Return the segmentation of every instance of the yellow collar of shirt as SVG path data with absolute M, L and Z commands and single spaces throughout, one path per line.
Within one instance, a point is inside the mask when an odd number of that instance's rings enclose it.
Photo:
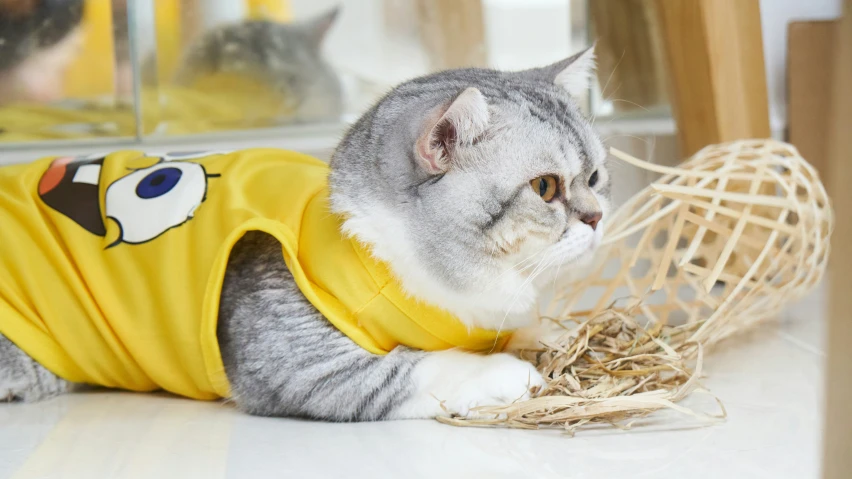
M 356 240 L 343 237 L 340 232 L 341 218 L 328 214 L 328 188 L 323 188 L 308 204 L 304 214 L 298 252 L 288 251 L 289 241 L 282 241 L 288 265 L 304 295 L 340 330 L 363 348 L 375 354 L 385 354 L 398 345 L 429 351 L 457 348 L 485 352 L 500 350 L 508 339 L 508 333 L 469 327 L 448 312 L 418 300 L 407 294 L 390 272 L 387 265 L 377 260 Z M 291 259 L 298 256 L 298 263 Z

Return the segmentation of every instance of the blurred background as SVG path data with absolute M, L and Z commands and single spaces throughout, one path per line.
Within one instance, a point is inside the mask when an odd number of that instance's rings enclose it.
M 674 163 L 705 144 L 740 137 L 790 137 L 789 127 L 797 120 L 812 130 L 820 125 L 809 118 L 820 106 L 809 102 L 794 120 L 787 105 L 820 89 L 818 77 L 827 78 L 828 55 L 813 54 L 819 45 L 807 44 L 815 27 L 805 28 L 805 45 L 793 45 L 792 22 L 833 19 L 840 14 L 839 0 L 487 0 L 0 0 L 0 152 L 0 163 L 32 158 L 38 153 L 89 151 L 95 145 L 228 143 L 233 146 L 262 144 L 300 150 L 327 158 L 345 128 L 389 88 L 406 79 L 441 69 L 469 66 L 521 69 L 556 61 L 597 43 L 599 74 L 579 101 L 609 144 L 657 162 Z M 788 63 L 799 57 L 808 63 L 809 76 L 787 89 Z M 637 187 L 650 179 L 638 177 Z M 726 35 L 709 35 L 722 28 Z

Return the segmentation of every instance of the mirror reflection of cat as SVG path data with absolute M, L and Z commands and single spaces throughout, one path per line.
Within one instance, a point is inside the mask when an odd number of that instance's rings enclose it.
M 245 77 L 245 88 L 261 88 L 282 99 L 282 107 L 277 119 L 299 121 L 337 120 L 343 109 L 343 92 L 338 76 L 324 58 L 321 49 L 324 39 L 338 17 L 338 10 L 334 9 L 312 19 L 291 23 L 252 19 L 219 26 L 205 32 L 188 46 L 173 81 L 180 86 L 194 87 L 210 77 L 226 75 Z M 0 105 L 14 103 L 52 103 L 63 99 L 65 72 L 81 52 L 83 31 L 82 23 L 84 0 L 0 0 Z M 115 97 L 132 99 L 133 81 L 127 24 L 127 0 L 112 0 L 112 11 L 115 64 Z M 156 55 L 149 52 L 142 65 L 143 86 L 157 84 L 151 80 L 157 76 Z
M 296 23 L 281 23 L 270 20 L 247 20 L 215 28 L 207 32 L 190 46 L 175 77 L 176 84 L 195 88 L 213 77 L 243 78 L 252 80 L 257 83 L 246 82 L 244 88 L 261 88 L 282 99 L 282 116 L 298 121 L 336 120 L 343 111 L 343 92 L 339 77 L 325 60 L 321 50 L 324 39 L 338 17 L 338 9 L 333 9 L 317 17 Z M 228 85 L 240 85 L 232 81 Z

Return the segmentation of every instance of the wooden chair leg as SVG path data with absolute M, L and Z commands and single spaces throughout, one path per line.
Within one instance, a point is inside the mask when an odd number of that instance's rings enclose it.
M 671 100 L 679 134 L 681 153 L 686 157 L 708 144 L 747 138 L 765 138 L 771 135 L 763 52 L 759 0 L 655 0 L 663 39 L 662 43 L 670 74 Z
M 832 198 L 836 215 L 835 231 L 831 240 L 832 256 L 829 266 L 828 351 L 826 369 L 827 397 L 824 442 L 823 475 L 825 479 L 849 478 L 852 470 L 852 274 L 852 187 L 852 133 L 852 93 L 848 90 L 852 82 L 852 0 L 845 0 L 845 12 L 835 32 L 835 49 L 829 136 L 829 163 Z

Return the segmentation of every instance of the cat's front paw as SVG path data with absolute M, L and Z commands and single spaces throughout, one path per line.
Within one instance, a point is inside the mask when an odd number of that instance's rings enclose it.
M 479 406 L 497 406 L 509 404 L 515 401 L 529 399 L 531 388 L 536 387 L 543 387 L 545 383 L 540 373 L 535 369 L 533 365 L 507 354 L 497 354 L 485 357 L 485 364 L 471 376 L 461 380 L 457 390 L 446 397 L 443 404 L 446 413 L 454 414 L 468 417 L 474 417 L 479 415 L 475 409 Z
M 430 354 L 420 362 L 414 372 L 413 377 L 415 391 L 410 398 L 396 410 L 394 416 L 401 418 L 421 418 L 452 415 L 471 417 L 479 414 L 474 409 L 479 406 L 498 406 L 529 398 L 531 388 L 544 386 L 545 382 L 540 373 L 530 364 L 508 354 L 495 354 L 484 356 L 451 351 Z

